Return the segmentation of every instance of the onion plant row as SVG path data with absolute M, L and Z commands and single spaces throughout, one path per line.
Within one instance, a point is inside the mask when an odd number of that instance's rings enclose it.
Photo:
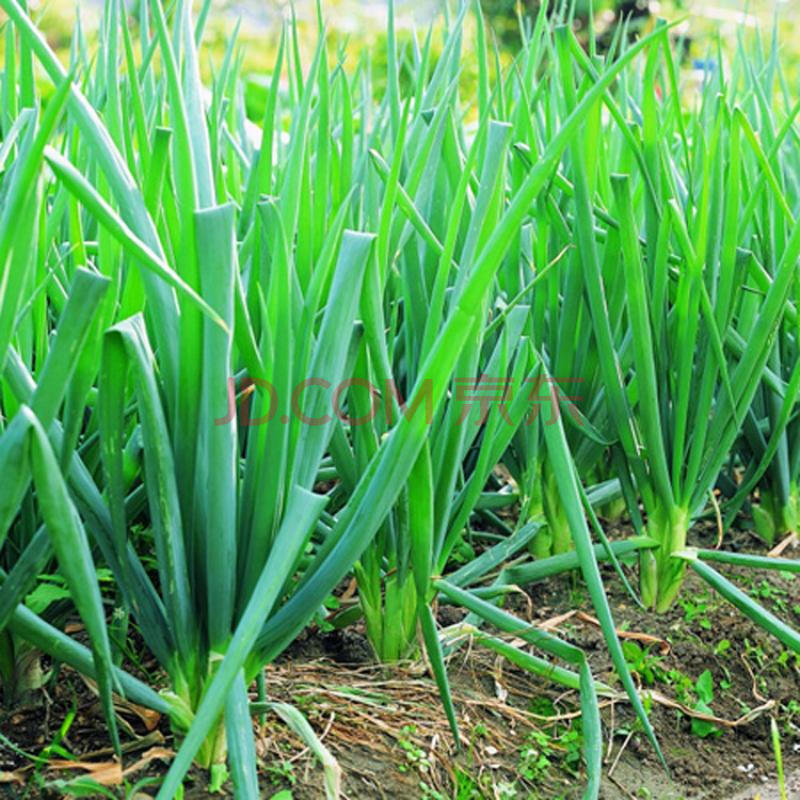
M 259 796 L 252 715 L 274 711 L 324 759 L 327 796 L 339 794 L 336 764 L 295 709 L 270 702 L 265 668 L 323 615 L 338 627 L 362 621 L 377 658 L 386 662 L 426 655 L 457 743 L 461 740 L 447 675 L 448 656 L 468 637 L 531 671 L 581 693 L 588 797 L 598 797 L 602 759 L 598 683 L 582 650 L 504 609 L 507 593 L 567 571 L 580 570 L 618 677 L 655 749 L 658 745 L 620 647 L 605 590 L 619 580 L 637 603 L 661 613 L 676 599 L 688 568 L 787 646 L 800 653 L 800 636 L 722 575 L 712 563 L 800 572 L 797 560 L 691 547 L 690 528 L 701 517 L 719 518 L 721 537 L 748 512 L 769 546 L 798 530 L 799 441 L 797 110 L 774 43 L 715 53 L 699 89 L 688 87 L 666 23 L 630 44 L 622 27 L 604 54 L 574 35 L 568 11 L 520 22 L 522 45 L 508 65 L 491 47 L 477 8 L 463 4 L 425 36 L 398 37 L 390 2 L 385 68 L 328 41 L 321 8 L 313 56 L 303 59 L 294 25 L 283 27 L 272 74 L 249 93 L 235 37 L 207 71 L 202 43 L 210 2 L 194 17 L 188 1 L 140 0 L 133 25 L 121 0 L 105 1 L 95 47 L 77 25 L 66 61 L 55 55 L 19 0 L 0 0 L 7 17 L 0 111 L 0 466 L 0 679 L 9 704 L 29 685 L 32 648 L 95 679 L 114 748 L 122 756 L 113 698 L 116 693 L 168 716 L 180 744 L 158 797 L 174 797 L 193 762 L 207 769 L 212 790 L 231 777 L 237 797 Z M 159 691 L 127 669 L 125 641 L 134 628 L 161 668 L 168 687 Z M 59 572 L 69 600 L 32 607 L 30 595 L 45 572 Z M 329 615 L 330 600 L 349 576 L 357 582 L 358 602 Z M 443 602 L 468 611 L 460 625 L 440 630 L 435 610 Z M 630 536 L 609 540 L 598 517 L 629 520 Z M 64 633 L 65 619 L 78 615 L 89 646 Z M 475 97 L 463 94 L 464 70 L 478 76 Z M 631 559 L 638 561 L 639 585 L 629 579 Z

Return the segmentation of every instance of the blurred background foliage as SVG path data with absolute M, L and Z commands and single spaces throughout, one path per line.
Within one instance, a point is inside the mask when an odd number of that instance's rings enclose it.
M 544 1 L 554 13 L 565 3 L 574 3 L 574 28 L 587 33 L 590 19 L 602 43 L 609 44 L 618 26 L 623 25 L 631 38 L 649 30 L 659 17 L 684 20 L 674 31 L 684 46 L 683 67 L 689 78 L 701 80 L 703 73 L 718 60 L 718 41 L 723 52 L 735 45 L 737 36 L 761 36 L 766 45 L 775 24 L 779 32 L 784 68 L 792 81 L 800 80 L 800 0 L 484 0 L 479 0 L 492 38 L 497 44 L 498 62 L 504 70 L 512 61 L 519 43 L 520 20 L 532 20 Z M 229 38 L 237 32 L 246 83 L 244 89 L 250 119 L 260 120 L 283 19 L 297 16 L 301 47 L 310 61 L 317 28 L 316 0 L 295 0 L 294 4 L 277 0 L 214 0 L 201 55 L 201 66 L 207 80 L 220 63 Z M 329 32 L 329 64 L 352 71 L 362 59 L 371 65 L 376 91 L 382 91 L 379 78 L 386 60 L 385 34 L 388 10 L 384 0 L 323 0 L 323 12 Z M 74 25 L 79 24 L 88 40 L 96 40 L 102 0 L 27 0 L 33 16 L 56 51 L 65 57 Z M 399 46 L 409 49 L 423 42 L 430 24 L 434 26 L 432 53 L 434 60 L 442 46 L 440 30 L 446 0 L 396 0 L 396 21 Z M 476 92 L 476 66 L 466 50 L 461 81 L 462 103 L 467 105 Z M 125 0 L 134 27 L 140 0 Z M 476 24 L 472 14 L 466 24 L 467 41 L 471 41 L 471 27 Z M 48 80 L 41 82 L 44 95 L 53 90 Z M 449 0 L 452 14 L 457 0 Z M 5 39 L 0 36 L 0 54 Z

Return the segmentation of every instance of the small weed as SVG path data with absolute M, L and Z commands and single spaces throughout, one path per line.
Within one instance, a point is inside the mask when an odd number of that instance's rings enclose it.
M 723 656 L 729 650 L 731 646 L 731 642 L 727 639 L 723 639 L 719 642 L 718 642 L 714 649 L 714 655 Z
M 411 737 L 416 733 L 416 726 L 412 725 L 405 725 L 401 730 L 401 734 L 398 740 L 398 744 L 404 752 L 407 764 L 399 764 L 398 769 L 402 772 L 406 772 L 409 766 L 424 774 L 429 772 L 431 765 L 426 752 L 412 741 Z
M 521 749 L 518 766 L 518 771 L 524 779 L 535 783 L 539 781 L 548 773 L 552 766 L 551 759 L 554 753 L 552 738 L 544 732 L 539 730 L 534 730 L 528 735 L 525 746 Z
M 271 763 L 265 766 L 265 773 L 271 783 L 274 785 L 288 784 L 290 786 L 296 786 L 297 779 L 292 762 L 285 760 Z
M 483 796 L 476 778 L 472 775 L 462 770 L 457 768 L 455 772 L 455 800 L 480 800 Z
M 715 607 L 710 598 L 707 592 L 692 598 L 684 597 L 679 598 L 679 602 L 684 611 L 684 620 L 688 623 L 696 622 L 705 630 L 710 630 L 712 626 L 711 620 L 708 615 Z
M 787 613 L 789 607 L 787 599 L 788 593 L 786 590 L 773 584 L 766 580 L 762 580 L 749 590 L 749 594 L 757 600 L 768 601 L 778 613 Z
M 694 710 L 707 715 L 714 715 L 711 707 L 714 697 L 714 686 L 713 677 L 710 670 L 705 670 L 698 678 L 695 684 L 696 701 L 693 706 Z M 692 719 L 691 728 L 692 734 L 702 738 L 719 735 L 722 733 L 717 726 L 705 720 L 697 719 Z
M 631 671 L 639 675 L 645 685 L 652 686 L 658 681 L 664 681 L 666 674 L 662 666 L 663 657 L 652 653 L 652 647 L 643 648 L 634 641 L 624 641 L 622 645 L 625 658 Z

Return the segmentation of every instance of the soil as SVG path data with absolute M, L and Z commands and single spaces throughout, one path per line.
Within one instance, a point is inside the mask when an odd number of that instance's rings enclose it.
M 470 641 L 449 660 L 449 672 L 461 735 L 461 751 L 456 752 L 436 688 L 424 663 L 377 666 L 362 630 L 357 625 L 342 631 L 305 633 L 265 674 L 269 698 L 298 706 L 341 767 L 343 798 L 362 799 L 580 798 L 585 784 L 580 762 L 578 695 L 516 668 Z M 770 718 L 777 720 L 789 798 L 800 798 L 800 661 L 711 591 L 693 574 L 688 574 L 679 602 L 663 616 L 640 610 L 608 567 L 604 567 L 612 610 L 643 692 L 655 693 L 648 710 L 670 770 L 666 775 L 623 698 L 606 701 L 602 710 L 605 757 L 602 796 L 605 800 L 779 800 Z M 61 668 L 54 680 L 17 708 L 0 713 L 0 798 L 67 797 L 64 781 L 83 775 L 113 783 L 113 763 L 99 707 L 90 685 L 69 669 Z M 527 587 L 508 603 L 515 613 L 586 649 L 596 678 L 615 686 L 616 681 L 599 629 L 591 622 L 591 604 L 575 575 Z M 256 721 L 263 797 L 324 798 L 322 769 L 304 743 L 275 716 Z M 130 797 L 151 797 L 176 745 L 166 720 L 130 706 L 121 707 L 127 786 L 142 782 Z M 721 568 L 726 575 L 795 628 L 800 628 L 800 577 Z M 691 717 L 698 700 L 696 682 L 708 669 L 714 694 L 709 706 L 718 722 L 710 729 Z M 186 798 L 209 797 L 207 777 L 198 770 L 189 775 Z M 725 546 L 757 552 L 759 544 L 744 531 Z M 451 625 L 464 615 L 460 609 L 444 606 L 437 609 L 440 625 Z M 694 544 L 713 547 L 713 528 L 693 530 Z M 632 565 L 624 567 L 632 580 L 637 572 Z M 221 795 L 233 796 L 229 785 Z
M 707 587 L 695 574 L 688 574 L 679 602 L 666 614 L 655 616 L 636 607 L 614 582 L 610 598 L 617 628 L 644 633 L 666 641 L 670 650 L 663 656 L 656 645 L 650 649 L 657 661 L 657 674 L 650 687 L 672 699 L 680 697 L 682 685 L 690 703 L 697 698 L 693 684 L 708 669 L 714 685 L 713 715 L 734 722 L 760 706 L 765 711 L 737 726 L 716 726 L 719 730 L 702 738 L 692 728 L 692 723 L 683 712 L 655 703 L 649 714 L 672 775 L 666 775 L 642 733 L 633 734 L 600 795 L 611 800 L 634 797 L 663 800 L 747 798 L 768 800 L 768 782 L 777 776 L 770 727 L 771 715 L 778 721 L 786 773 L 800 773 L 800 716 L 790 710 L 800 699 L 800 661 Z M 751 592 L 761 601 L 796 629 L 800 622 L 800 579 L 773 573 L 759 574 Z M 599 629 L 583 627 L 573 631 L 573 640 L 590 650 L 594 674 L 602 679 L 612 671 Z M 545 618 L 564 607 L 558 598 L 568 587 L 542 586 L 542 594 L 532 593 L 536 617 Z M 617 708 L 615 725 L 624 732 L 635 721 L 628 705 Z M 752 573 L 730 569 L 719 570 L 743 587 L 754 578 Z M 608 762 L 613 764 L 626 737 L 616 733 Z M 605 715 L 606 735 L 611 735 L 610 713 Z M 548 594 L 555 600 L 551 610 L 547 608 Z

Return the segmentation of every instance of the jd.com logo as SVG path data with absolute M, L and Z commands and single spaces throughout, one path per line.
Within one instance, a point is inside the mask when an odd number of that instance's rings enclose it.
M 324 378 L 309 378 L 295 385 L 290 398 L 291 415 L 303 424 L 317 426 L 328 424 L 332 418 L 328 413 L 310 415 L 300 407 L 305 390 L 314 387 L 325 392 L 331 389 L 330 408 L 334 416 L 351 427 L 371 423 L 382 410 L 388 426 L 393 423 L 395 407 L 410 420 L 422 407 L 426 423 L 431 424 L 433 417 L 433 385 L 431 379 L 424 379 L 409 404 L 402 398 L 394 381 L 386 380 L 383 393 L 366 379 L 353 377 L 334 385 Z M 492 407 L 497 408 L 504 424 L 515 425 L 509 413 L 515 394 L 511 379 L 482 376 L 476 378 L 454 378 L 451 399 L 460 408 L 456 424 L 464 424 L 475 407 L 474 426 L 483 425 Z M 563 403 L 576 425 L 583 425 L 583 419 L 574 402 L 581 399 L 580 395 L 564 395 L 559 386 L 563 383 L 583 383 L 581 378 L 545 378 L 540 376 L 522 381 L 523 387 L 529 386 L 526 401 L 528 407 L 524 423 L 529 426 L 538 416 L 543 405 L 549 406 L 550 412 L 544 424 L 551 425 L 558 421 Z M 277 389 L 267 380 L 247 377 L 241 382 L 238 392 L 238 423 L 245 427 L 264 425 L 274 421 L 280 404 Z M 237 415 L 237 389 L 235 380 L 229 377 L 227 388 L 228 408 L 225 416 L 215 419 L 214 425 L 229 425 Z M 359 416 L 349 416 L 353 403 L 347 403 L 348 409 L 342 408 L 346 397 L 356 387 L 369 398 L 369 410 Z M 267 413 L 255 419 L 251 417 L 252 398 L 257 388 L 264 391 L 269 400 Z M 311 403 L 317 412 L 325 410 L 328 402 L 316 393 Z M 284 413 L 277 421 L 287 425 L 292 419 Z

